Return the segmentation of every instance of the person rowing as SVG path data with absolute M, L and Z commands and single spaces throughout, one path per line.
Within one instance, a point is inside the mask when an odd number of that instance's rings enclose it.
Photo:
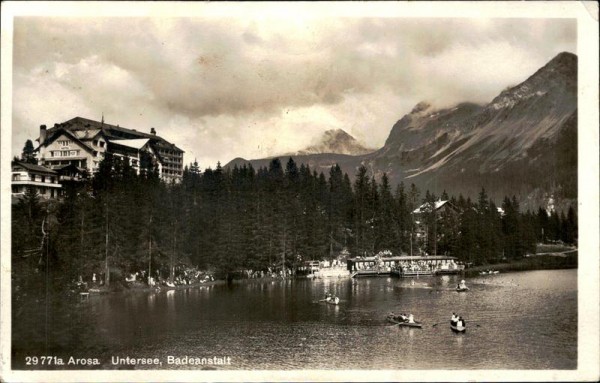
M 458 316 L 453 312 L 452 314 L 451 321 L 451 325 L 456 325 L 458 320 Z
M 408 319 L 408 323 L 415 323 L 413 314 L 409 314 Z
M 394 314 L 396 313 L 390 312 L 389 316 L 394 320 L 401 322 L 407 322 L 408 320 L 407 316 L 404 314 L 400 314 L 398 315 Z

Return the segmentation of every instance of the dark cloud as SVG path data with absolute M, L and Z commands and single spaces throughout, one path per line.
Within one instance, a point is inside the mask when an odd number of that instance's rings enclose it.
M 163 126 L 165 132 L 189 137 L 189 145 L 201 147 L 203 134 L 217 130 L 228 150 L 243 146 L 231 143 L 232 136 L 247 141 L 249 136 L 237 131 L 251 121 L 261 126 L 267 147 L 278 149 L 282 142 L 281 133 L 292 134 L 292 129 L 302 129 L 306 134 L 336 127 L 356 130 L 373 129 L 373 134 L 362 134 L 372 140 L 366 145 L 375 146 L 383 143 L 392 124 L 420 100 L 429 99 L 441 105 L 462 101 L 487 102 L 506 86 L 523 80 L 560 51 L 574 51 L 576 44 L 576 22 L 568 19 L 495 19 L 335 18 L 298 19 L 182 18 L 61 18 L 17 17 L 14 30 L 14 124 L 17 129 L 29 129 L 40 124 L 58 122 L 86 112 L 93 118 L 104 112 L 132 126 L 141 125 Z M 369 105 L 380 112 L 375 116 L 359 105 Z M 295 111 L 293 122 L 285 110 Z M 222 161 L 244 153 L 230 153 Z M 180 123 L 189 124 L 186 132 Z

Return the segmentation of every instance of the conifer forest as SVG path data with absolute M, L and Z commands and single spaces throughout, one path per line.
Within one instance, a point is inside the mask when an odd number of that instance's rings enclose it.
M 536 243 L 559 241 L 572 245 L 577 239 L 577 217 L 574 209 L 549 214 L 541 207 L 536 211 L 521 211 L 516 196 L 507 196 L 501 201 L 492 201 L 483 188 L 475 200 L 445 193 L 439 196 L 419 189 L 413 184 L 392 186 L 385 174 L 378 179 L 369 175 L 365 166 L 358 169 L 353 181 L 336 165 L 324 173 L 289 160 L 272 159 L 268 167 L 256 169 L 249 166 L 200 170 L 197 162 L 185 167 L 182 182 L 173 185 L 160 181 L 156 168 L 138 172 L 125 161 L 109 156 L 100 164 L 99 171 L 82 183 L 67 185 L 62 198 L 49 204 L 30 191 L 12 209 L 12 266 L 14 282 L 24 288 L 47 270 L 53 283 L 65 285 L 81 275 L 101 274 L 110 269 L 109 281 L 121 281 L 128 273 L 149 269 L 168 277 L 174 266 L 191 266 L 210 271 L 221 278 L 229 278 L 241 270 L 295 269 L 306 261 L 332 259 L 345 248 L 352 257 L 373 255 L 386 250 L 394 255 L 415 254 L 448 254 L 463 262 L 477 265 L 504 259 L 516 259 L 535 252 Z M 441 213 L 426 208 L 440 200 L 448 200 L 452 210 Z M 416 236 L 417 222 L 426 232 Z M 417 219 L 413 211 L 420 207 L 423 212 Z

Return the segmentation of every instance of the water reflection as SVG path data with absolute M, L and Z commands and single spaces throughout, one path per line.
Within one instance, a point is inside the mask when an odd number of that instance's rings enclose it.
M 19 320 L 13 320 L 14 344 L 13 361 L 23 361 L 22 356 L 47 350 L 60 354 L 86 353 L 110 360 L 110 356 L 121 352 L 135 356 L 226 354 L 237 362 L 229 368 L 244 369 L 347 369 L 356 368 L 395 369 L 500 368 L 523 369 L 550 368 L 575 368 L 577 360 L 577 296 L 576 269 L 494 275 L 490 278 L 475 278 L 466 280 L 472 291 L 458 294 L 455 290 L 456 276 L 426 277 L 412 280 L 387 278 L 258 281 L 147 293 L 136 292 L 90 297 L 88 302 L 57 300 L 51 305 L 48 334 L 44 332 L 45 317 L 43 307 L 32 303 L 24 308 Z M 391 326 L 384 318 L 390 311 L 413 313 L 416 320 L 423 322 L 423 329 Z M 447 323 L 453 310 L 464 316 L 469 327 L 466 334 L 454 334 Z M 327 289 L 342 300 L 337 306 L 317 302 Z M 43 344 L 47 335 L 48 348 Z M 566 313 L 557 317 L 556 312 Z

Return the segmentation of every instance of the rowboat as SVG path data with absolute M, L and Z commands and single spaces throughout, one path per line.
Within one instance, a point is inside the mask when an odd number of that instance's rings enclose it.
M 466 287 L 457 287 L 456 290 L 458 292 L 465 292 L 469 290 L 469 288 L 465 286 Z
M 462 333 L 466 331 L 466 327 L 461 325 L 461 326 L 456 325 L 451 323 L 451 329 L 453 332 Z
M 491 270 L 487 271 L 483 271 L 478 274 L 482 275 L 486 275 L 499 274 L 499 271 L 495 270 Z
M 421 328 L 422 328 L 422 324 L 419 322 L 412 322 L 414 323 L 406 322 L 401 322 L 403 323 L 398 323 L 399 326 L 404 327 Z
M 326 299 L 320 300 L 320 302 L 332 305 L 338 305 L 340 300 L 337 297 L 333 299 Z
M 399 326 L 408 327 L 418 328 L 422 328 L 422 324 L 419 322 L 415 322 L 411 323 L 407 321 L 402 321 L 395 319 L 393 315 L 388 315 L 387 318 L 388 322 L 399 325 Z

